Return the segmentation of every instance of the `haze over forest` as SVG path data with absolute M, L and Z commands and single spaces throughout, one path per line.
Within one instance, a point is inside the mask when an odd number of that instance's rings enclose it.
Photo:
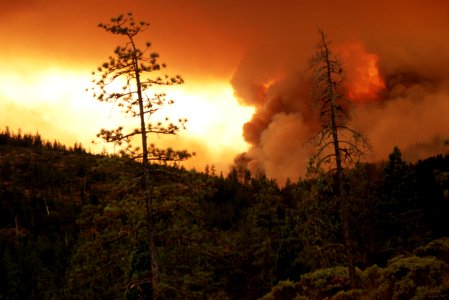
M 413 160 L 448 150 L 445 142 L 449 136 L 449 3 L 443 0 L 421 1 L 323 1 L 315 3 L 299 1 L 196 1 L 135 1 L 131 2 L 89 1 L 21 1 L 9 1 L 2 5 L 0 26 L 2 67 L 0 73 L 0 126 L 32 133 L 38 132 L 46 138 L 73 144 L 76 140 L 94 151 L 101 151 L 102 145 L 94 146 L 89 143 L 100 129 L 125 122 L 118 112 L 98 103 L 83 90 L 90 85 L 90 72 L 103 62 L 122 41 L 105 33 L 97 27 L 98 23 L 120 13 L 132 11 L 139 20 L 149 21 L 151 25 L 144 38 L 151 41 L 155 50 L 168 65 L 167 73 L 183 75 L 186 84 L 166 90 L 177 103 L 167 112 L 170 116 L 190 118 L 187 128 L 178 138 L 155 139 L 156 143 L 195 151 L 198 155 L 184 164 L 202 170 L 206 164 L 215 164 L 218 169 L 227 173 L 231 164 L 245 164 L 253 173 L 262 172 L 283 182 L 288 176 L 295 179 L 303 175 L 312 150 L 305 143 L 317 129 L 316 112 L 311 107 L 309 59 L 318 40 L 317 26 L 328 34 L 334 50 L 342 59 L 346 73 L 348 94 L 354 105 L 355 111 L 352 125 L 370 138 L 373 148 L 366 160 L 384 160 L 396 145 L 401 149 L 405 159 Z
M 410 1 L 261 1 L 148 1 L 90 1 L 22 0 L 5 2 L 0 13 L 0 281 L 0 299 L 260 299 L 265 300 L 304 299 L 449 299 L 449 4 L 448 0 Z

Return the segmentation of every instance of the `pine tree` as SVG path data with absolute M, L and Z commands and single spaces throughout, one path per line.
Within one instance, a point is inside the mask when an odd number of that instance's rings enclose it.
M 171 77 L 167 75 L 152 78 L 148 74 L 160 71 L 167 66 L 163 63 L 159 63 L 159 55 L 154 52 L 150 52 L 151 42 L 146 42 L 144 50 L 139 49 L 136 44 L 136 37 L 148 29 L 149 23 L 142 21 L 136 23 L 132 14 L 128 13 L 111 19 L 110 23 L 106 24 L 100 23 L 99 27 L 110 33 L 125 37 L 127 41 L 126 45 L 116 47 L 114 54 L 93 73 L 94 78 L 92 90 L 96 99 L 102 102 L 112 103 L 121 108 L 124 114 L 138 119 L 140 124 L 133 130 L 126 132 L 122 126 L 112 130 L 102 129 L 97 137 L 123 147 L 123 153 L 141 162 L 143 167 L 143 182 L 147 224 L 149 250 L 151 261 L 151 279 L 154 292 L 158 281 L 159 270 L 155 240 L 155 233 L 153 215 L 153 200 L 151 195 L 150 160 L 164 161 L 177 161 L 186 159 L 192 155 L 186 151 L 176 151 L 170 148 L 166 149 L 160 149 L 149 143 L 148 138 L 150 134 L 167 135 L 176 135 L 181 129 L 185 128 L 186 119 L 179 119 L 177 123 L 171 123 L 167 117 L 164 122 L 150 122 L 150 118 L 165 106 L 173 104 L 173 100 L 167 100 L 164 93 L 150 93 L 150 89 L 156 86 L 165 86 L 183 84 L 183 80 L 179 75 Z M 135 146 L 134 137 L 141 137 L 140 147 Z M 121 84 L 122 88 L 117 90 L 112 83 Z

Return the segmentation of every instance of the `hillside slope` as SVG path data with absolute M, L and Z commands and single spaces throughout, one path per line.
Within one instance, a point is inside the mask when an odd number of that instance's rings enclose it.
M 176 167 L 151 165 L 152 194 L 155 204 L 156 237 L 161 269 L 161 280 L 156 293 L 160 299 L 256 299 L 265 295 L 265 299 L 287 299 L 291 297 L 351 299 L 406 296 L 433 295 L 431 299 L 443 299 L 449 290 L 447 278 L 449 245 L 445 237 L 449 237 L 449 155 L 432 157 L 412 165 L 402 161 L 400 151 L 396 149 L 385 163 L 361 165 L 347 173 L 347 186 L 352 208 L 352 232 L 360 281 L 360 289 L 351 291 L 345 273 L 340 224 L 330 177 L 290 183 L 281 189 L 275 182 L 264 177 L 251 178 L 248 172 L 234 170 L 226 177 L 186 170 Z M 89 154 L 79 145 L 68 148 L 56 142 L 45 142 L 37 135 L 17 135 L 3 131 L 0 135 L 0 299 L 148 299 L 150 292 L 149 268 L 140 165 L 124 158 Z

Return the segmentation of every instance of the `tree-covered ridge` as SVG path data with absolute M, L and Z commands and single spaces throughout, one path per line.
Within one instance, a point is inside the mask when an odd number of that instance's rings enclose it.
M 416 297 L 427 299 L 443 299 L 447 293 L 447 238 L 449 234 L 449 156 L 439 155 L 411 164 L 402 160 L 400 150 L 395 148 L 387 161 L 375 164 L 361 164 L 347 171 L 346 182 L 350 204 L 354 256 L 359 282 L 357 289 L 350 289 L 345 263 L 342 234 L 337 202 L 333 200 L 333 181 L 325 176 L 289 183 L 282 188 L 266 177 L 251 177 L 249 172 L 232 171 L 226 177 L 151 164 L 150 173 L 154 187 L 157 252 L 160 264 L 160 282 L 156 296 L 160 299 L 256 299 L 264 296 L 268 299 L 292 299 L 300 296 L 312 299 L 330 298 L 341 299 Z M 148 299 L 151 287 L 149 274 L 148 247 L 145 235 L 145 213 L 142 201 L 142 169 L 130 159 L 89 154 L 75 149 L 39 146 L 38 136 L 7 134 L 1 135 L 0 153 L 0 299 Z M 282 296 L 285 291 L 291 291 L 292 298 Z
M 5 146 L 9 146 L 30 147 L 39 150 L 69 151 L 86 153 L 87 152 L 81 143 L 76 143 L 72 146 L 68 147 L 56 140 L 52 141 L 43 139 L 39 133 L 34 134 L 28 133 L 22 133 L 20 129 L 17 133 L 12 131 L 7 127 L 0 132 L 0 145 Z

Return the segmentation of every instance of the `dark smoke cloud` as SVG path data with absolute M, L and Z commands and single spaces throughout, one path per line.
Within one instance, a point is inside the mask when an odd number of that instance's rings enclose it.
M 363 132 L 371 141 L 374 150 L 365 159 L 372 160 L 384 160 L 395 146 L 400 146 L 406 158 L 411 160 L 448 150 L 444 143 L 449 137 L 449 24 L 448 5 L 441 1 L 433 1 L 426 5 L 413 1 L 406 4 L 398 2 L 391 6 L 381 2 L 367 14 L 364 21 L 345 28 L 329 26 L 329 38 L 334 41 L 331 46 L 343 61 L 347 76 L 347 86 L 360 86 L 365 80 L 359 71 L 371 67 L 369 63 L 375 61 L 381 81 L 377 82 L 378 92 L 374 95 L 356 97 L 351 126 Z M 236 158 L 236 165 L 245 164 L 253 173 L 261 172 L 282 182 L 289 177 L 293 179 L 304 176 L 308 158 L 313 154 L 313 148 L 307 142 L 318 129 L 316 113 L 311 106 L 310 75 L 306 63 L 313 53 L 313 47 L 319 37 L 313 22 L 298 20 L 308 34 L 302 35 L 294 29 L 290 34 L 298 36 L 298 42 L 292 44 L 290 38 L 281 39 L 281 46 L 271 48 L 269 53 L 263 46 L 261 51 L 253 51 L 244 58 L 235 72 L 232 81 L 236 95 L 242 102 L 257 107 L 254 116 L 244 127 L 244 138 L 252 145 L 246 154 Z M 318 17 L 315 21 L 327 24 L 355 15 L 351 9 L 324 21 Z M 380 19 L 384 23 L 379 26 Z

